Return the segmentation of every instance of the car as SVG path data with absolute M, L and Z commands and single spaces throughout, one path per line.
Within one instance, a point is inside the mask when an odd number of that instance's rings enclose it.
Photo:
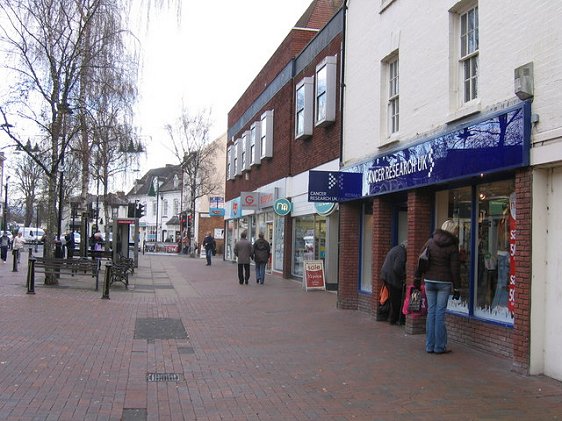
M 79 247 L 79 246 L 81 242 L 81 234 L 76 232 L 74 232 L 74 241 L 76 246 Z
M 17 233 L 22 232 L 23 237 L 25 244 L 34 244 L 38 242 L 41 243 L 42 239 L 45 234 L 45 232 L 43 229 L 34 227 L 20 227 Z

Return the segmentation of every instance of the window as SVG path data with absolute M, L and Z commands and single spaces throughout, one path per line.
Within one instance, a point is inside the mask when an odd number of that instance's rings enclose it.
M 241 144 L 240 149 L 241 147 L 241 157 L 239 165 L 240 165 L 241 169 L 241 171 L 245 171 L 247 168 L 247 164 L 246 166 L 247 160 L 247 136 L 245 133 L 242 137 Z
M 233 146 L 229 146 L 227 149 L 227 169 L 226 173 L 227 177 L 227 180 L 231 180 L 234 178 L 233 173 L 233 161 L 234 157 L 233 150 Z
M 174 215 L 178 215 L 179 213 L 179 201 L 178 199 L 174 199 L 173 204 L 173 213 Z
M 396 58 L 388 63 L 389 84 L 388 95 L 388 133 L 391 134 L 398 132 L 399 128 L 399 62 L 398 58 Z
M 477 6 L 460 15 L 460 59 L 463 89 L 463 102 L 468 102 L 478 97 L 478 61 L 479 47 L 478 8 Z
M 260 122 L 260 151 L 259 149 L 261 159 L 267 158 L 271 158 L 273 155 L 273 110 L 269 110 L 262 114 Z
M 260 122 L 256 122 L 252 124 L 250 131 L 250 165 L 259 165 L 261 161 L 261 155 Z
M 168 200 L 164 200 L 163 203 L 163 217 L 167 217 L 168 215 Z
M 316 87 L 315 102 L 316 108 L 315 121 L 317 126 L 324 125 L 335 121 L 336 113 L 336 70 L 337 60 L 336 56 L 330 56 L 317 66 L 316 71 Z
M 241 151 L 242 147 L 241 146 L 241 139 L 237 139 L 234 144 L 234 158 L 233 165 L 234 173 L 235 175 L 239 175 L 242 173 L 242 169 L 243 165 L 242 166 Z
M 152 214 L 155 215 L 157 214 L 157 202 L 158 201 L 154 200 L 152 202 Z
M 305 138 L 312 135 L 312 112 L 313 104 L 312 100 L 313 84 L 313 77 L 306 77 L 296 85 L 296 98 L 295 121 L 295 139 Z

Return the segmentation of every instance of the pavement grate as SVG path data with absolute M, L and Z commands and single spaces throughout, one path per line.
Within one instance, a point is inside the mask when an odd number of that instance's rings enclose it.
M 177 382 L 182 380 L 182 375 L 179 373 L 148 373 L 147 376 L 147 381 L 150 382 Z
M 124 408 L 122 416 L 121 421 L 143 421 L 147 420 L 147 410 L 144 408 Z
M 193 347 L 187 346 L 185 347 L 178 347 L 178 352 L 181 354 L 193 354 L 195 353 Z
M 188 336 L 181 319 L 161 318 L 140 318 L 135 321 L 134 339 L 144 339 L 148 340 L 163 339 L 187 339 Z

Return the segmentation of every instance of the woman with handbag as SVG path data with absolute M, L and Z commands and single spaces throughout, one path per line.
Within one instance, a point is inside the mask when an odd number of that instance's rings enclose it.
M 459 286 L 460 278 L 460 272 L 458 226 L 453 220 L 449 219 L 442 224 L 441 229 L 437 229 L 421 250 L 429 249 L 429 263 L 424 273 L 416 273 L 415 286 L 419 288 L 422 274 L 424 279 L 428 310 L 426 322 L 426 352 L 440 354 L 451 352 L 447 347 L 447 331 L 445 321 L 445 314 L 449 297 L 452 291 L 452 285 L 455 289 Z

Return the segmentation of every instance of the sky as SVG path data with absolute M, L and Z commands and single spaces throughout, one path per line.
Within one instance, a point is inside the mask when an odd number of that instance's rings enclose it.
M 205 0 L 201 1 L 183 0 L 182 20 L 179 25 L 174 12 L 155 12 L 150 18 L 150 25 L 140 42 L 143 61 L 140 84 L 140 101 L 137 114 L 137 122 L 148 145 L 146 156 L 140 159 L 141 175 L 149 169 L 178 163 L 170 149 L 169 139 L 163 128 L 166 123 L 173 123 L 179 116 L 183 103 L 191 114 L 196 114 L 206 109 L 211 109 L 213 123 L 209 137 L 214 140 L 226 132 L 228 113 L 313 0 Z

